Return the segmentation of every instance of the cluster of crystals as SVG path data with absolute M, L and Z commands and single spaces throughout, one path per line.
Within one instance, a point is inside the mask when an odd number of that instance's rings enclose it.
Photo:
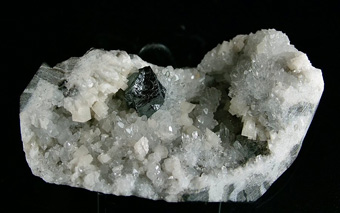
M 20 114 L 22 137 L 27 160 L 33 173 L 50 182 L 86 188 L 92 190 L 119 195 L 133 195 L 153 199 L 162 199 L 173 202 L 189 200 L 208 201 L 249 201 L 258 199 L 276 178 L 283 172 L 296 157 L 304 135 L 323 90 L 323 83 L 320 70 L 313 68 L 305 55 L 290 45 L 287 36 L 274 30 L 264 30 L 248 36 L 238 36 L 229 42 L 224 42 L 208 53 L 197 68 L 175 69 L 168 67 L 159 67 L 143 61 L 138 57 L 119 51 L 92 50 L 80 58 L 73 58 L 50 69 L 43 65 L 22 96 L 22 110 Z M 159 86 L 159 93 L 148 99 L 164 103 L 150 114 L 149 108 L 143 109 L 143 113 L 130 107 L 140 102 L 126 97 L 135 83 L 127 80 L 147 70 L 140 69 L 149 65 L 157 79 L 151 81 Z

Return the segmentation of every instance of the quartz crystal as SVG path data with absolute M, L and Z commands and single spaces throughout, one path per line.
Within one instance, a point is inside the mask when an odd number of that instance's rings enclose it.
M 175 69 L 171 66 L 162 67 L 151 64 L 134 55 L 130 55 L 123 51 L 106 51 L 93 48 L 82 57 L 69 59 L 51 68 L 43 63 L 21 96 L 20 118 L 22 139 L 27 161 L 33 173 L 50 183 L 69 185 L 103 193 L 128 196 L 132 195 L 156 200 L 161 199 L 171 202 L 188 201 L 254 201 L 264 194 L 270 186 L 291 164 L 297 156 L 322 94 L 324 85 L 321 70 L 313 67 L 305 54 L 295 48 L 284 33 L 271 29 L 245 35 L 239 35 L 229 41 L 225 41 L 207 53 L 197 67 Z M 133 89 L 138 87 L 143 95 L 139 96 Z

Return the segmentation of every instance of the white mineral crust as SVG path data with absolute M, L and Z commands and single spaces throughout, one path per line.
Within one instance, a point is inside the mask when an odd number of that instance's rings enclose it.
M 269 187 L 291 164 L 297 156 L 304 138 L 322 94 L 324 85 L 321 70 L 313 67 L 305 54 L 295 48 L 284 33 L 273 30 L 264 30 L 248 35 L 240 35 L 229 41 L 225 41 L 207 53 L 200 64 L 195 68 L 174 69 L 172 66 L 164 67 L 157 66 L 144 61 L 136 55 L 130 55 L 123 51 L 108 51 L 93 49 L 80 58 L 72 58 L 51 68 L 43 64 L 21 96 L 21 109 L 20 115 L 22 139 L 27 161 L 34 175 L 41 177 L 47 182 L 85 188 L 103 193 L 128 196 L 132 195 L 152 199 L 162 199 L 170 202 L 187 201 L 254 201 L 264 194 Z M 145 116 L 139 117 L 135 110 L 127 107 L 118 91 L 127 89 L 128 76 L 144 66 L 151 66 L 161 84 L 166 88 L 165 100 L 161 108 L 149 118 Z

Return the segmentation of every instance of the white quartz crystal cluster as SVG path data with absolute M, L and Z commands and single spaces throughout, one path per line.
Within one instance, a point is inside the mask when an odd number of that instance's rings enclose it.
M 80 58 L 72 58 L 51 68 L 43 64 L 21 96 L 20 122 L 23 145 L 27 161 L 33 173 L 51 183 L 70 185 L 104 193 L 127 196 L 132 195 L 156 200 L 161 199 L 171 202 L 186 201 L 253 201 L 259 198 L 278 177 L 287 169 L 296 158 L 323 91 L 323 80 L 321 70 L 313 68 L 306 55 L 295 48 L 284 33 L 274 30 L 263 30 L 249 35 L 240 35 L 219 45 L 206 54 L 201 63 L 195 68 L 174 69 L 172 66 L 164 67 L 157 66 L 144 61 L 136 55 L 130 55 L 123 51 L 108 51 L 93 49 Z M 128 87 L 128 76 L 146 66 L 150 66 L 166 90 L 164 104 L 150 118 L 139 116 L 134 109 L 129 108 L 125 102 L 123 91 Z

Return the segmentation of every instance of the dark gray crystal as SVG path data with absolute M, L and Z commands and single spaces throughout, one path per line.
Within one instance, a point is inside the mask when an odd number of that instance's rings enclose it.
M 140 68 L 138 73 L 134 73 L 128 77 L 128 87 L 125 91 L 125 99 L 129 107 L 134 108 L 137 112 L 139 116 L 146 115 L 148 118 L 159 109 L 163 105 L 165 96 L 166 90 L 162 84 L 158 81 L 157 77 L 153 71 L 150 66 Z
M 58 86 L 58 89 L 62 91 L 65 98 L 66 97 L 72 97 L 78 94 L 78 91 L 75 86 L 74 86 L 70 88 L 67 87 L 67 80 L 64 80 L 60 82 Z

